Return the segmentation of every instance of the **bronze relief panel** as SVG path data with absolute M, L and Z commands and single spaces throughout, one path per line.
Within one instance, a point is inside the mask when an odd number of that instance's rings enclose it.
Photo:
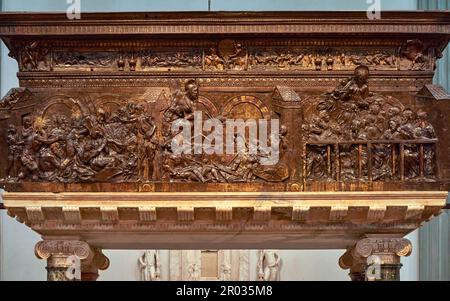
M 292 37 L 271 34 L 256 36 L 223 33 L 222 35 L 166 38 L 131 36 L 123 40 L 113 35 L 84 41 L 79 37 L 54 39 L 13 36 L 8 38 L 11 54 L 18 62 L 21 87 L 11 90 L 0 103 L 0 143 L 0 180 L 9 190 L 58 191 L 144 190 L 149 191 L 292 191 L 353 190 L 446 189 L 450 172 L 446 151 L 450 146 L 445 136 L 448 94 L 431 84 L 435 64 L 447 42 L 442 37 L 418 36 L 412 33 L 400 37 L 374 35 L 373 39 L 348 33 L 349 37 L 332 38 L 328 33 L 322 40 L 314 36 Z

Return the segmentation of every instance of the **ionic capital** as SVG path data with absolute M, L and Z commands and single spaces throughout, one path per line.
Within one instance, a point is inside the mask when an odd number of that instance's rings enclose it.
M 395 255 L 399 257 L 405 256 L 409 256 L 412 251 L 412 244 L 408 239 L 404 238 L 366 238 L 359 241 L 352 250 L 352 254 L 355 258 L 359 257 L 366 258 L 372 255 Z
M 75 240 L 44 240 L 37 243 L 35 247 L 35 255 L 40 259 L 47 259 L 54 255 L 68 255 L 66 256 L 75 255 L 81 260 L 88 258 L 90 256 L 91 250 L 89 246 L 86 242 Z

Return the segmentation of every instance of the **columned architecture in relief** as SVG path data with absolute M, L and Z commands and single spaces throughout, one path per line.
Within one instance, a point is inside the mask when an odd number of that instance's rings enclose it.
M 47 260 L 48 280 L 93 280 L 110 264 L 101 249 L 148 249 L 138 260 L 142 280 L 158 280 L 159 250 L 170 249 L 171 280 L 248 280 L 246 249 L 261 249 L 257 275 L 260 280 L 277 280 L 280 270 L 279 249 L 346 249 L 338 264 L 355 280 L 399 280 L 400 257 L 411 254 L 411 244 L 403 237 L 440 213 L 450 190 L 449 129 L 450 97 L 445 89 L 432 83 L 437 64 L 450 38 L 449 12 L 384 12 L 382 20 L 368 20 L 365 12 L 336 12 L 186 13 L 86 13 L 81 20 L 67 20 L 66 14 L 0 13 L 0 36 L 19 65 L 19 86 L 10 90 L 0 103 L 0 185 L 5 191 L 2 195 L 8 215 L 43 236 L 36 246 L 36 256 Z

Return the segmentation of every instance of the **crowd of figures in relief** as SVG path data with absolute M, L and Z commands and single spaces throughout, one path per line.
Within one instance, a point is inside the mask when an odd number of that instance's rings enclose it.
M 304 169 L 305 177 L 312 180 L 335 180 L 338 176 L 344 180 L 366 179 L 377 180 L 414 179 L 418 178 L 432 180 L 435 175 L 435 151 L 436 133 L 428 118 L 427 114 L 424 110 L 415 111 L 405 106 L 398 100 L 393 97 L 370 92 L 368 85 L 369 69 L 364 66 L 360 66 L 355 69 L 355 75 L 347 80 L 342 81 L 340 85 L 331 92 L 310 100 L 309 109 L 305 111 L 305 121 L 302 127 L 304 140 L 306 144 L 306 157 Z
M 262 166 L 259 159 L 262 154 L 250 154 L 248 147 L 227 159 L 217 156 L 174 154 L 171 143 L 175 135 L 171 130 L 172 122 L 178 119 L 192 120 L 196 102 L 199 96 L 196 80 L 190 80 L 185 83 L 184 89 L 174 88 L 167 106 L 161 113 L 162 117 L 159 126 L 145 102 L 127 102 L 115 110 L 105 107 L 92 107 L 88 110 L 82 109 L 90 106 L 85 103 L 79 103 L 71 98 L 64 100 L 64 106 L 72 106 L 71 111 L 65 114 L 57 110 L 50 114 L 45 110 L 22 117 L 22 126 L 9 125 L 5 135 L 8 145 L 8 160 L 7 175 L 10 180 L 27 180 L 71 183 L 78 182 L 118 182 L 147 181 L 220 183 L 263 181 L 279 182 L 288 179 L 288 169 L 285 163 L 279 163 L 273 166 Z M 287 129 L 283 126 L 279 137 L 283 144 Z M 236 135 L 234 139 L 246 139 Z M 53 106 L 52 101 L 45 108 Z
M 178 82 L 172 87 L 164 109 L 156 114 L 145 101 L 126 101 L 113 109 L 100 102 L 94 105 L 70 98 L 63 101 L 49 101 L 42 110 L 22 117 L 22 123 L 18 126 L 10 124 L 5 132 L 8 146 L 8 164 L 6 173 L 9 180 L 23 180 L 71 183 L 80 182 L 196 182 L 200 183 L 281 182 L 288 180 L 291 175 L 292 161 L 284 155 L 289 151 L 287 126 L 281 124 L 279 136 L 281 159 L 276 165 L 262 165 L 260 159 L 266 155 L 261 152 L 251 153 L 248 147 L 232 156 L 219 156 L 184 154 L 175 154 L 171 147 L 175 136 L 171 129 L 172 122 L 179 119 L 192 121 L 199 98 L 198 82 L 188 79 L 184 84 Z M 363 181 L 411 180 L 416 179 L 434 181 L 436 176 L 435 154 L 436 134 L 425 111 L 407 108 L 396 98 L 370 92 L 368 86 L 369 68 L 361 65 L 355 69 L 354 76 L 342 81 L 333 91 L 317 96 L 308 97 L 302 100 L 303 123 L 296 129 L 288 129 L 301 138 L 303 157 L 298 169 L 303 171 L 303 180 L 324 181 L 358 180 Z M 1 106 L 10 108 L 18 99 L 31 97 L 28 89 L 12 90 Z M 69 112 L 59 109 L 53 111 L 49 109 L 52 105 L 70 107 Z M 288 93 L 297 96 L 293 100 L 297 102 L 301 99 L 291 88 Z M 235 141 L 247 138 L 234 135 Z M 233 62 L 232 51 L 227 64 Z M 212 116 L 221 119 L 225 116 Z
M 161 71 L 189 69 L 193 70 L 214 71 L 283 70 L 314 70 L 318 71 L 351 70 L 360 65 L 366 65 L 372 70 L 433 70 L 435 66 L 435 60 L 443 55 L 436 46 L 418 39 L 404 41 L 397 49 L 390 47 L 370 51 L 358 46 L 337 47 L 332 45 L 328 46 L 287 46 L 267 47 L 246 45 L 242 42 L 229 39 L 225 39 L 209 47 L 194 47 L 172 51 L 150 47 L 144 50 L 134 51 L 74 52 L 69 53 L 58 50 L 51 50 L 47 44 L 38 41 L 28 42 L 23 46 L 23 50 L 18 57 L 21 71 L 38 71 L 69 70 L 74 69 L 94 71 L 100 70 L 121 71 Z

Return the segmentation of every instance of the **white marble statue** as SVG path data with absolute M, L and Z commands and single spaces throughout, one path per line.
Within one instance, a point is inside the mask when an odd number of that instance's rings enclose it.
M 160 269 L 159 250 L 147 250 L 138 258 L 138 265 L 141 271 L 141 281 L 160 281 Z
M 281 258 L 276 250 L 260 250 L 260 254 L 258 262 L 258 276 L 259 280 L 268 281 L 279 281 L 280 264 Z

